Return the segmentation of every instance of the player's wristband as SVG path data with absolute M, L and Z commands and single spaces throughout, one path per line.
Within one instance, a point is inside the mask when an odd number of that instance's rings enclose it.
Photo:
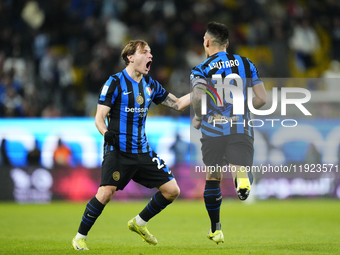
M 201 121 L 202 119 L 202 117 L 198 117 L 195 113 L 195 118 L 197 121 Z

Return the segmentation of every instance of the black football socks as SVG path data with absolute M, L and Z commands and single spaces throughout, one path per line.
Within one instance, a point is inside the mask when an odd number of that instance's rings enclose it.
M 209 215 L 211 222 L 211 230 L 213 234 L 216 230 L 221 230 L 220 217 L 220 208 L 222 201 L 222 196 L 220 186 L 220 181 L 213 181 L 207 180 L 206 183 L 204 193 L 204 198 L 206 209 Z
M 153 217 L 161 211 L 168 205 L 172 203 L 172 201 L 167 200 L 162 194 L 159 190 L 153 197 L 152 197 L 150 201 L 147 205 L 142 211 L 139 215 L 143 220 L 147 222 Z
M 89 231 L 95 222 L 102 212 L 105 206 L 106 205 L 104 205 L 98 201 L 96 197 L 93 197 L 88 203 L 84 212 L 81 223 L 79 227 L 78 232 L 79 233 L 86 236 Z

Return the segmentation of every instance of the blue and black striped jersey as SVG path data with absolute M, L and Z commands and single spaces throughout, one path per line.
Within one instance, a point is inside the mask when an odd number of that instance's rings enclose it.
M 225 124 L 209 123 L 208 119 L 215 115 L 215 114 L 227 117 L 235 116 L 233 113 L 233 104 L 223 96 L 220 100 L 223 100 L 223 106 L 217 106 L 212 98 L 207 96 L 207 114 L 203 116 L 201 128 L 203 138 L 210 137 L 215 137 L 234 134 L 246 134 L 253 137 L 254 133 L 253 128 L 247 124 L 250 118 L 250 114 L 247 103 L 247 97 L 253 95 L 248 95 L 247 87 L 252 87 L 257 84 L 262 82 L 257 69 L 253 63 L 248 58 L 237 55 L 232 55 L 225 52 L 218 52 L 208 58 L 202 63 L 191 70 L 191 82 L 194 87 L 197 83 L 196 80 L 202 79 L 211 79 L 213 75 L 219 75 L 223 80 L 230 75 L 229 77 L 240 77 L 241 82 L 231 84 L 229 85 L 241 86 L 241 90 L 243 91 L 244 101 L 244 115 L 235 115 L 239 117 L 238 124 L 234 124 L 231 126 L 230 122 Z M 218 97 L 210 91 L 211 96 L 213 96 L 216 101 Z M 230 94 L 230 98 L 232 98 L 232 94 Z
M 148 111 L 152 101 L 157 104 L 160 104 L 167 97 L 168 93 L 159 82 L 145 75 L 139 83 L 132 79 L 124 68 L 123 71 L 109 77 L 109 78 L 100 90 L 98 104 L 105 105 L 111 108 L 111 109 L 108 115 L 108 130 L 113 130 L 117 136 L 117 143 L 121 151 L 131 153 L 146 153 L 150 151 L 145 132 L 145 123 Z M 111 151 L 113 148 L 111 145 Z

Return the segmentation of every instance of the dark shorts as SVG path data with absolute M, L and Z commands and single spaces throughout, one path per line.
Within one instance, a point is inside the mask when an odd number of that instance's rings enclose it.
M 159 158 L 155 152 L 151 151 L 148 153 L 140 153 L 136 154 L 132 153 L 125 153 L 114 148 L 112 151 L 107 151 L 104 156 L 103 164 L 102 165 L 101 182 L 100 186 L 105 186 L 109 185 L 116 186 L 118 190 L 123 190 L 126 185 L 132 180 L 148 188 L 158 187 L 174 178 L 173 174 L 163 160 Z
M 206 166 L 215 166 L 217 165 L 222 167 L 229 164 L 251 167 L 253 163 L 253 157 L 254 153 L 253 142 L 254 142 L 253 138 L 247 135 L 243 134 L 236 134 L 234 135 L 230 135 L 218 137 L 206 138 L 201 138 L 202 148 L 203 161 Z

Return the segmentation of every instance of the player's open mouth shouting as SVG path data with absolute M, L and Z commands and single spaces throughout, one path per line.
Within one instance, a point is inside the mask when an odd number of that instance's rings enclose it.
M 146 70 L 149 71 L 150 71 L 151 63 L 152 65 L 152 60 L 151 60 L 147 62 L 146 65 Z

